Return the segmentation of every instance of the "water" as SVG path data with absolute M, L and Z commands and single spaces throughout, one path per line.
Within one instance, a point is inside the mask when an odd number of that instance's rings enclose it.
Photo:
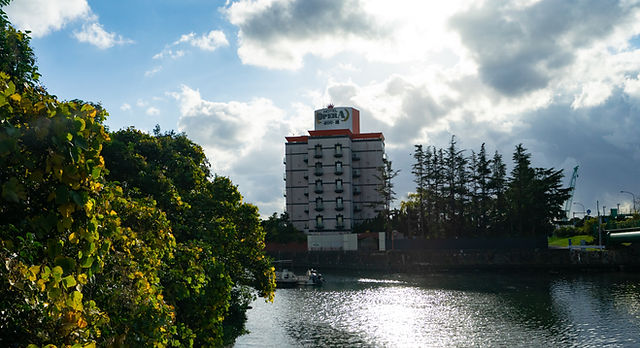
M 277 289 L 274 303 L 265 303 L 262 298 L 255 301 L 248 313 L 247 329 L 252 332 L 237 339 L 235 347 L 502 347 L 640 347 L 640 275 L 627 274 L 555 275 L 540 273 L 527 274 L 451 273 L 421 276 L 368 274 L 324 274 L 327 282 L 322 288 Z

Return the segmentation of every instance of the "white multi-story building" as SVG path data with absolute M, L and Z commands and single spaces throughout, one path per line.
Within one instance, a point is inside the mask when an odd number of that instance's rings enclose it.
M 384 149 L 384 138 L 382 133 L 360 133 L 360 119 L 359 110 L 349 107 L 330 107 L 315 111 L 314 119 L 315 129 L 308 131 L 310 135 L 286 137 L 285 152 L 286 210 L 293 225 L 308 234 L 336 235 L 350 233 L 355 225 L 369 219 L 376 217 L 383 207 L 383 199 L 377 189 L 380 184 L 380 169 L 383 165 Z

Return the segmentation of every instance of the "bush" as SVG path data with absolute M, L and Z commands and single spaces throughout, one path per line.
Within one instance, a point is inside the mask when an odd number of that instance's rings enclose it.
M 572 237 L 572 236 L 581 234 L 581 232 L 573 226 L 561 226 L 554 231 L 554 235 L 557 237 L 563 238 Z

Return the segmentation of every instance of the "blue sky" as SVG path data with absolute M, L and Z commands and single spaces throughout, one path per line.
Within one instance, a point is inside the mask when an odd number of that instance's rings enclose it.
M 32 41 L 45 87 L 62 99 L 80 99 L 102 103 L 111 115 L 106 122 L 111 131 L 130 126 L 149 131 L 158 123 L 162 129 L 183 131 L 203 146 L 217 174 L 229 176 L 238 186 L 247 201 L 258 205 L 263 216 L 282 211 L 284 136 L 305 134 L 312 126 L 313 110 L 332 104 L 360 108 L 362 131 L 383 131 L 390 160 L 401 173 L 395 184 L 399 199 L 414 189 L 410 170 L 414 143 L 444 147 L 454 133 L 462 148 L 477 150 L 484 141 L 489 151 L 500 151 L 508 163 L 515 145 L 522 143 L 532 153 L 534 166 L 564 168 L 567 185 L 574 165 L 581 165 L 574 200 L 595 211 L 596 200 L 608 207 L 630 208 L 631 198 L 620 189 L 640 195 L 640 3 L 633 0 L 550 1 L 546 0 L 492 1 L 405 1 L 359 0 L 153 1 L 14 0 L 6 10 L 16 27 L 32 30 Z

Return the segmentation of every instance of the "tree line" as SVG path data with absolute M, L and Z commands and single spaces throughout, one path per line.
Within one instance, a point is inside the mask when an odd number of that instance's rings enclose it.
M 553 221 L 564 216 L 562 205 L 570 195 L 570 189 L 562 187 L 563 170 L 536 168 L 531 166 L 531 155 L 522 144 L 517 145 L 512 156 L 513 168 L 508 176 L 506 166 L 500 153 L 496 152 L 490 157 L 483 143 L 478 151 L 471 150 L 469 154 L 458 147 L 456 139 L 453 135 L 447 147 L 414 145 L 412 172 L 417 190 L 401 203 L 399 212 L 394 218 L 394 223 L 399 230 L 418 237 L 432 238 L 487 237 L 509 236 L 520 237 L 547 235 L 554 231 Z
M 228 178 L 214 175 L 201 147 L 183 135 L 157 129 L 151 135 L 132 128 L 109 133 L 104 124 L 108 113 L 99 105 L 78 100 L 62 101 L 41 86 L 28 34 L 14 29 L 1 9 L 9 0 L 0 1 L 0 346 L 74 346 L 219 346 L 232 344 L 235 338 L 244 332 L 245 312 L 256 294 L 272 300 L 275 287 L 274 271 L 264 252 L 264 234 L 256 206 L 244 202 L 236 187 Z

